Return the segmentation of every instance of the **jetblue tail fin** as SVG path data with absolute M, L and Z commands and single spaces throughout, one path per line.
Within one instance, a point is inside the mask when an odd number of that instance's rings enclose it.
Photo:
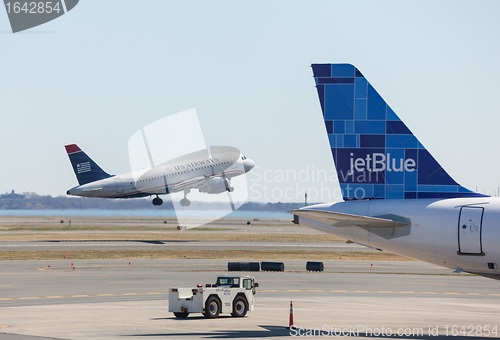
M 65 146 L 67 152 L 74 170 L 76 176 L 80 185 L 82 185 L 99 180 L 110 177 L 112 176 L 103 170 L 84 152 L 75 144 L 71 144 Z
M 469 190 L 456 183 L 423 146 L 371 85 L 357 68 L 349 64 L 313 64 L 312 67 L 332 153 L 343 195 L 344 200 L 379 199 L 453 198 L 458 197 L 485 196 Z

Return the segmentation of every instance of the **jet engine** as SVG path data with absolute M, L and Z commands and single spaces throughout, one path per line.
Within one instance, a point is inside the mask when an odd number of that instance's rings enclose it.
M 206 182 L 199 190 L 200 192 L 204 192 L 210 194 L 216 194 L 221 193 L 227 190 L 232 191 L 231 189 L 233 189 L 230 184 L 229 180 L 225 179 L 227 178 L 222 178 L 218 177 L 218 178 L 211 179 Z

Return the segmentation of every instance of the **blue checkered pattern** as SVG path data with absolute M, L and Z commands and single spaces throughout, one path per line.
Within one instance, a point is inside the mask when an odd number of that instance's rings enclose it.
M 345 200 L 380 199 L 454 198 L 459 197 L 484 196 L 464 188 L 454 181 L 424 147 L 371 85 L 357 68 L 349 64 L 313 64 L 312 66 L 326 128 L 343 195 Z

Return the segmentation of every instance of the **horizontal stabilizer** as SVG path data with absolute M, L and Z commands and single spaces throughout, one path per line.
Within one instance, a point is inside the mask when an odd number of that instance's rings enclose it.
M 317 210 L 298 210 L 290 211 L 289 213 L 305 218 L 336 227 L 350 227 L 354 226 L 366 228 L 366 227 L 373 228 L 390 228 L 406 226 L 410 224 L 410 221 L 406 218 L 395 215 L 386 215 L 378 217 L 374 217 L 354 215 L 349 214 Z

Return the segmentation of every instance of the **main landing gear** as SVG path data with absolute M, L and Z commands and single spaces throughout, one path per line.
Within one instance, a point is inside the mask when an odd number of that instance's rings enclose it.
M 184 190 L 184 198 L 180 200 L 180 202 L 181 206 L 185 207 L 189 206 L 191 202 L 190 201 L 187 197 L 187 195 L 190 191 L 190 189 L 186 189 L 188 190 Z
M 158 197 L 154 198 L 152 202 L 154 206 L 159 206 L 163 204 L 163 200 L 157 196 Z

